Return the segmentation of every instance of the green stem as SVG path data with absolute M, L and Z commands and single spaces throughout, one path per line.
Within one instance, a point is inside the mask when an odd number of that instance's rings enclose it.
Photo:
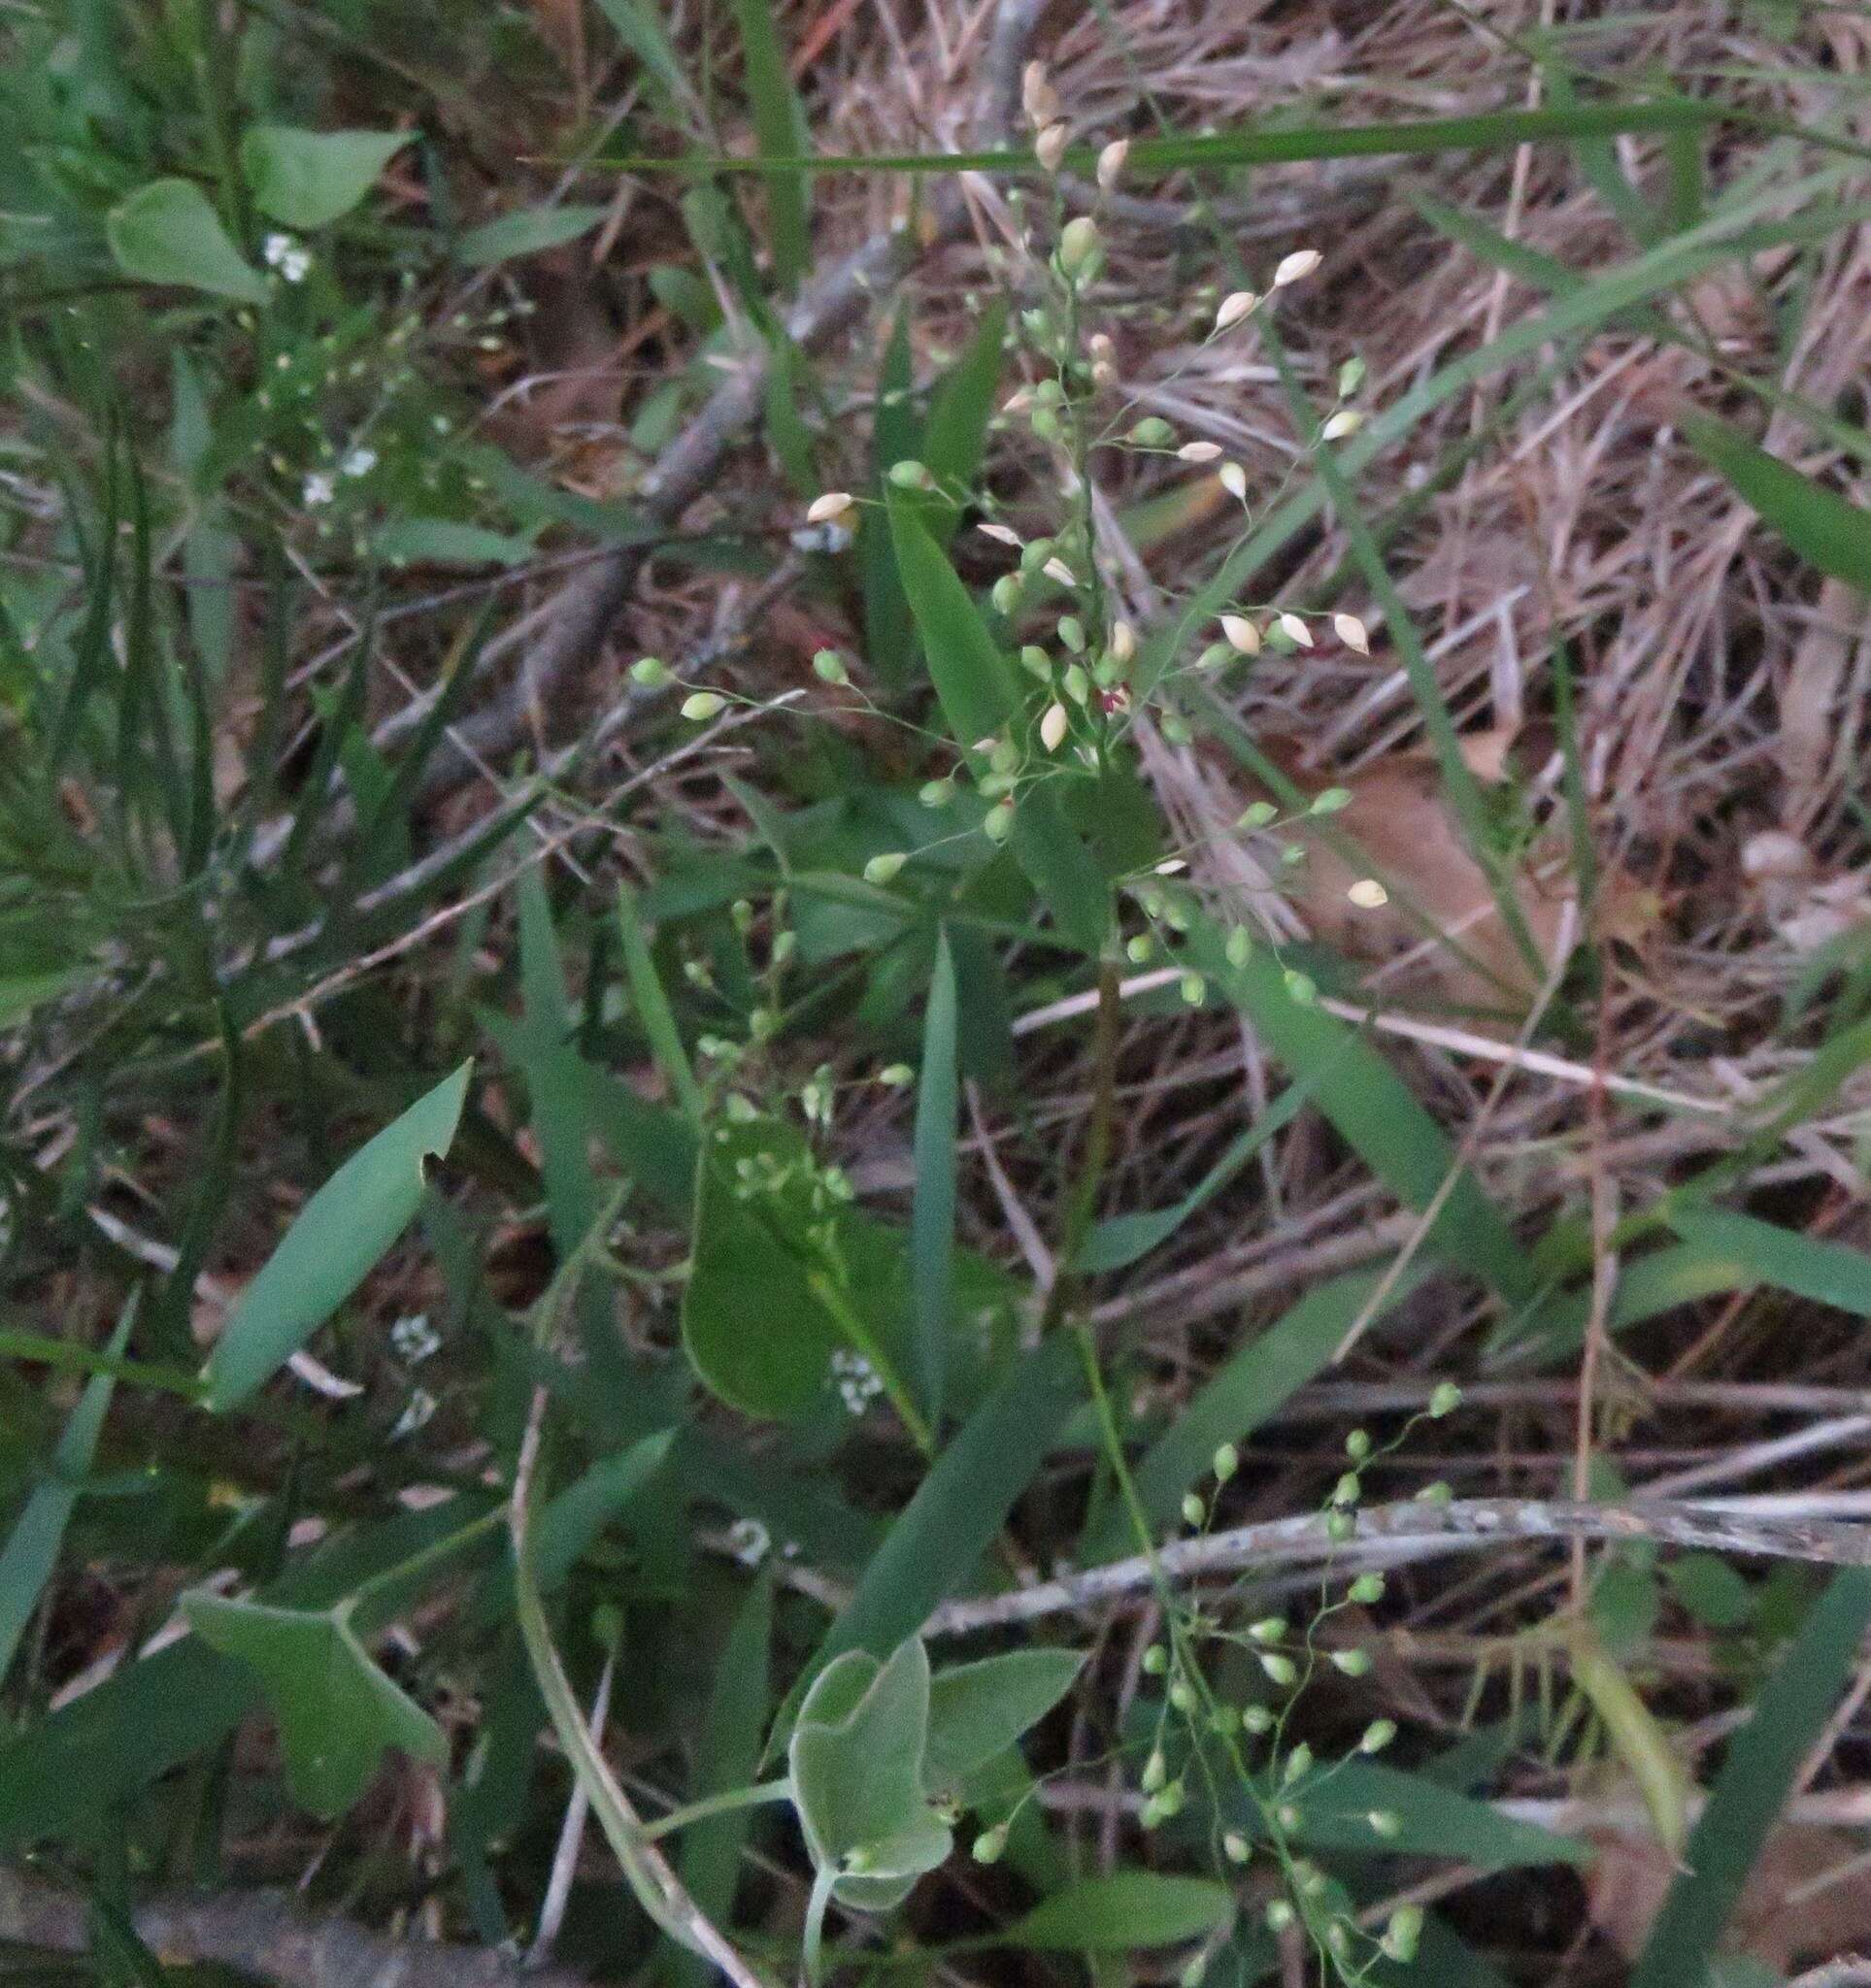
M 1116 1056 L 1120 1002 L 1120 977 L 1118 960 L 1108 955 L 1100 959 L 1093 1043 L 1094 1093 L 1084 1160 L 1072 1191 L 1062 1229 L 1056 1275 L 1041 1317 L 1041 1336 L 1058 1324 L 1076 1300 L 1083 1281 L 1074 1267 L 1090 1231 L 1110 1155 L 1116 1105 Z
M 789 1775 L 745 1787 L 725 1791 L 685 1805 L 644 1826 L 642 1833 L 646 1839 L 655 1839 L 715 1815 L 755 1806 L 790 1799 L 793 1786 Z
M 342 1606 L 360 1636 L 387 1621 L 394 1612 L 398 1590 L 504 1523 L 505 1508 L 496 1505 L 460 1528 L 368 1579 L 351 1593 Z

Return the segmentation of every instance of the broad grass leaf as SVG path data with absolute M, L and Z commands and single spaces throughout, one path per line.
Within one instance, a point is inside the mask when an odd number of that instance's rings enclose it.
M 1289 1795 L 1301 1817 L 1296 1839 L 1307 1848 L 1358 1851 L 1384 1855 L 1429 1855 L 1467 1862 L 1488 1870 L 1588 1864 L 1591 1852 L 1583 1840 L 1503 1815 L 1491 1805 L 1420 1774 L 1355 1756 L 1321 1773 L 1313 1791 L 1302 1782 Z M 1400 1824 L 1396 1835 L 1380 1837 L 1367 1820 L 1372 1811 L 1388 1811 Z
M 1043 1468 L 1046 1457 L 1082 1396 L 1078 1351 L 1062 1333 L 1026 1355 L 952 1439 L 874 1554 L 851 1600 L 834 1621 L 806 1673 L 809 1678 L 847 1650 L 885 1653 L 919 1629 L 935 1607 L 971 1574 L 999 1533 L 1017 1499 Z M 787 1706 L 778 1724 L 785 1731 L 793 1707 Z
M 965 1777 L 996 1757 L 1049 1712 L 1070 1689 L 1085 1662 L 1082 1653 L 1043 1648 L 1011 1651 L 936 1673 L 932 1677 L 923 1784 L 932 1795 L 958 1788 Z
M 1109 1953 L 1169 1945 L 1210 1935 L 1228 1925 L 1236 1909 L 1231 1887 L 1216 1880 L 1143 1871 L 1128 1871 L 1080 1881 L 1047 1899 L 997 1936 L 997 1943 L 1048 1951 Z
M 449 1150 L 464 1105 L 472 1065 L 465 1063 L 354 1154 L 306 1205 L 261 1270 L 243 1291 L 207 1364 L 205 1404 L 217 1412 L 235 1407 L 261 1387 L 355 1289 L 415 1215 L 424 1190 L 426 1163 Z
M 928 529 L 917 499 L 886 482 L 885 499 L 900 578 L 922 640 L 937 696 L 954 741 L 965 748 L 1006 725 L 1017 705 L 1017 687 L 1009 660 L 990 634 L 967 589 Z
M 367 1786 L 385 1748 L 394 1745 L 413 1759 L 439 1766 L 448 1762 L 448 1740 L 430 1716 L 381 1671 L 358 1642 L 341 1609 L 312 1612 L 198 1593 L 184 1598 L 182 1611 L 204 1642 L 256 1671 L 278 1724 L 290 1792 L 298 1805 L 326 1821 L 346 1812 Z
M 945 490 L 966 490 L 974 484 L 980 466 L 1003 367 L 1007 321 L 1006 307 L 998 301 L 987 308 L 966 351 L 941 381 L 932 397 L 920 447 L 920 456 Z M 938 544 L 946 547 L 952 536 L 961 512 L 945 497 L 932 500 L 927 521 Z
M 142 282 L 198 289 L 256 306 L 266 303 L 269 292 L 264 279 L 245 260 L 206 195 L 190 181 L 165 178 L 149 183 L 127 197 L 107 216 L 106 233 L 112 254 L 126 274 Z
M 255 126 L 247 131 L 241 142 L 242 168 L 257 208 L 268 217 L 290 227 L 315 230 L 340 218 L 363 202 L 389 159 L 412 141 L 409 133 L 355 130 L 315 131 L 280 126 Z
M 408 515 L 388 521 L 375 534 L 372 544 L 377 556 L 395 564 L 424 564 L 470 567 L 518 564 L 532 557 L 535 549 L 528 540 L 463 520 L 434 516 Z

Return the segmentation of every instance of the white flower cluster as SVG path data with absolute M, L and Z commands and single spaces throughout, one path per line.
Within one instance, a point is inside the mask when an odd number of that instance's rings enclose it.
M 400 1358 L 410 1365 L 419 1364 L 441 1348 L 442 1338 L 431 1324 L 426 1313 L 401 1315 L 390 1327 L 389 1336 L 392 1347 Z
M 831 1354 L 831 1372 L 844 1406 L 853 1417 L 861 1416 L 869 1405 L 883 1390 L 883 1383 L 868 1361 L 858 1354 L 840 1348 Z
M 262 251 L 264 262 L 289 283 L 299 283 L 311 272 L 312 260 L 311 253 L 287 234 L 276 232 L 268 235 L 263 243 Z

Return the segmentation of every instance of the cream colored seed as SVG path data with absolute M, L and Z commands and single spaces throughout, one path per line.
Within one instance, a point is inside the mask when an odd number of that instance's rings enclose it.
M 1251 656 L 1258 653 L 1261 646 L 1261 634 L 1253 622 L 1244 616 L 1230 614 L 1221 616 L 1221 625 L 1224 636 L 1230 646 L 1240 653 Z

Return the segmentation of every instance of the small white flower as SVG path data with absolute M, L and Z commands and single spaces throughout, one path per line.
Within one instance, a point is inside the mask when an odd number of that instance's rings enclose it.
M 389 1335 L 392 1346 L 400 1358 L 410 1365 L 418 1364 L 433 1355 L 442 1345 L 441 1336 L 430 1323 L 426 1312 L 401 1316 L 391 1325 Z
M 1070 568 L 1061 558 L 1054 556 L 1047 560 L 1042 570 L 1049 577 L 1063 586 L 1076 588 L 1077 582 L 1076 577 Z
M 1368 632 L 1361 618 L 1347 613 L 1333 614 L 1332 625 L 1335 633 L 1346 646 L 1363 656 L 1370 653 Z
M 1373 911 L 1383 908 L 1388 901 L 1387 889 L 1378 879 L 1366 878 L 1353 882 L 1348 888 L 1347 897 L 1353 905 L 1362 910 Z
M 751 1569 L 758 1567 L 771 1551 L 771 1538 L 767 1527 L 757 1518 L 744 1517 L 735 1521 L 728 1529 L 727 1541 L 731 1555 L 742 1566 Z
M 1057 117 L 1060 102 L 1050 82 L 1044 61 L 1032 60 L 1026 64 L 1022 73 L 1021 106 L 1029 118 L 1036 126 L 1044 126 Z
M 1259 652 L 1261 646 L 1261 636 L 1256 626 L 1245 616 L 1229 614 L 1221 617 L 1223 635 L 1230 646 L 1241 654 L 1252 656 Z
M 378 453 L 367 447 L 360 447 L 351 450 L 345 458 L 342 467 L 345 476 L 355 479 L 367 476 L 379 461 Z
M 1107 193 L 1113 190 L 1121 175 L 1131 147 L 1127 139 L 1118 139 L 1106 145 L 1099 153 L 1096 168 L 1096 177 L 1099 187 Z
M 1049 752 L 1056 750 L 1066 738 L 1069 727 L 1069 715 L 1063 704 L 1054 701 L 1042 717 L 1039 729 L 1042 744 Z
M 336 484 L 334 477 L 328 472 L 313 472 L 306 477 L 302 490 L 302 503 L 309 508 L 330 504 L 335 497 Z
M 1278 618 L 1280 628 L 1297 646 L 1310 648 L 1313 645 L 1313 637 L 1305 621 L 1299 615 L 1284 612 Z
M 1215 332 L 1224 332 L 1242 321 L 1253 312 L 1259 300 L 1252 291 L 1241 290 L 1231 293 L 1223 298 L 1218 310 L 1215 322 Z
M 815 525 L 828 522 L 838 518 L 853 506 L 853 498 L 850 493 L 842 491 L 829 491 L 816 498 L 808 508 L 806 514 L 807 522 Z
M 1119 618 L 1112 625 L 1108 646 L 1110 654 L 1119 662 L 1128 662 L 1135 656 L 1137 646 L 1135 633 L 1128 621 Z
M 1239 501 L 1246 501 L 1247 480 L 1244 467 L 1239 462 L 1229 461 L 1223 464 L 1219 473 L 1219 479 L 1225 490 Z
M 269 267 L 274 268 L 286 282 L 295 283 L 304 280 L 311 268 L 311 254 L 286 234 L 277 232 L 267 235 L 262 248 L 263 259 Z
M 977 529 L 984 535 L 1001 544 L 1018 548 L 1023 544 L 1018 533 L 1004 524 L 985 520 L 977 525 Z
M 1329 441 L 1341 439 L 1356 431 L 1362 424 L 1364 417 L 1360 411 L 1353 409 L 1344 409 L 1330 415 L 1324 423 L 1321 432 L 1323 439 Z
M 1177 451 L 1178 458 L 1191 463 L 1204 464 L 1218 460 L 1222 453 L 1220 446 L 1211 441 L 1192 441 L 1182 446 Z
M 1274 287 L 1283 287 L 1303 280 L 1317 270 L 1322 259 L 1320 252 L 1313 248 L 1294 251 L 1282 259 L 1275 271 L 1273 282 Z
M 1041 165 L 1049 172 L 1055 172 L 1061 162 L 1069 138 L 1069 126 L 1062 120 L 1050 123 L 1040 132 L 1035 142 L 1035 153 Z

